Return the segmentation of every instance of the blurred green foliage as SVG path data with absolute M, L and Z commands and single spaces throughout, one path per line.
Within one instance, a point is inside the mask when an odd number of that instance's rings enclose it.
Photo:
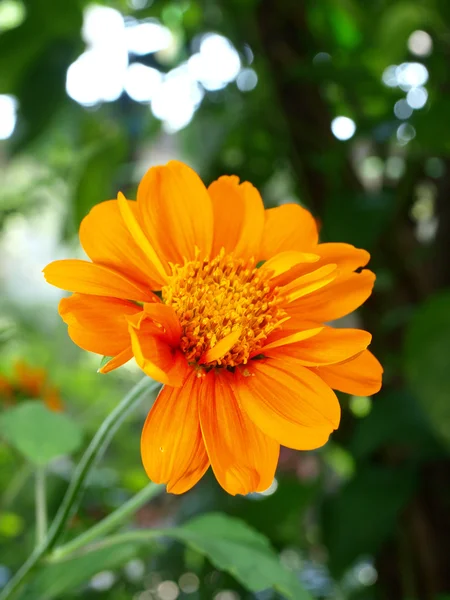
M 258 186 L 268 207 L 287 201 L 302 202 L 319 218 L 322 240 L 345 241 L 369 249 L 377 279 L 374 295 L 354 319 L 373 334 L 373 348 L 386 370 L 383 390 L 358 411 L 358 401 L 341 395 L 344 412 L 341 428 L 321 451 L 306 453 L 283 451 L 272 495 L 231 499 L 209 476 L 184 497 L 161 496 L 137 513 L 132 527 L 165 529 L 213 511 L 232 518 L 210 516 L 200 538 L 178 535 L 190 548 L 172 539 L 146 545 L 133 542 L 108 550 L 101 547 L 64 563 L 49 565 L 32 581 L 22 597 L 32 600 L 74 597 L 143 600 L 273 598 L 290 597 L 345 600 L 446 600 L 450 590 L 450 95 L 450 3 L 446 0 L 153 0 L 106 0 L 95 4 L 115 10 L 97 21 L 97 36 L 107 36 L 111 15 L 127 18 L 127 27 L 148 21 L 166 27 L 171 33 L 170 47 L 141 54 L 129 53 L 126 60 L 158 70 L 168 81 L 198 51 L 205 33 L 225 35 L 239 55 L 241 74 L 220 86 L 195 85 L 188 94 L 174 88 L 163 100 L 164 109 L 174 103 L 177 117 L 191 106 L 191 120 L 178 128 L 157 117 L 156 101 L 137 102 L 124 91 L 114 100 L 81 105 L 66 93 L 67 68 L 89 47 L 81 28 L 90 4 L 83 0 L 0 0 L 0 94 L 16 98 L 17 118 L 13 135 L 0 142 L 1 312 L 1 372 L 7 375 L 17 357 L 47 369 L 52 383 L 60 388 L 68 416 L 87 440 L 139 374 L 130 366 L 108 376 L 97 375 L 98 360 L 72 345 L 56 313 L 57 296 L 41 281 L 40 269 L 51 259 L 79 253 L 76 235 L 80 221 L 95 203 L 115 196 L 119 188 L 133 198 L 139 177 L 149 165 L 179 157 L 196 167 L 207 183 L 224 173 L 234 173 Z M 33 475 L 25 458 L 29 449 L 9 447 L 12 424 L 0 444 L 0 587 L 27 557 L 34 544 Z M 147 481 L 139 460 L 139 439 L 146 406 L 121 429 L 89 482 L 77 517 L 72 520 L 68 538 L 72 538 L 121 505 Z M 48 511 L 52 516 L 60 503 L 79 451 L 72 456 L 53 460 L 48 467 Z M 337 138 L 330 129 L 333 118 L 352 118 L 357 132 L 347 140 Z M 119 37 L 105 49 L 112 73 L 120 71 L 115 52 L 126 43 Z M 235 524 L 245 539 L 224 549 L 219 543 Z M 412 110 L 414 88 L 425 91 L 425 106 Z M 92 93 L 103 73 L 84 80 L 83 94 Z M 270 571 L 280 568 L 262 535 L 266 537 L 290 573 Z M 216 55 L 210 55 L 214 70 L 224 69 Z M 254 592 L 273 585 L 278 591 Z M 191 92 L 200 94 L 193 106 Z

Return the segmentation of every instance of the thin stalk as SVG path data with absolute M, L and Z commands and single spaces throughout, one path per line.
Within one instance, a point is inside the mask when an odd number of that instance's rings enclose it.
M 12 505 L 16 498 L 22 490 L 28 479 L 32 473 L 32 468 L 29 463 L 25 463 L 15 474 L 12 479 L 2 497 L 0 501 L 0 508 L 5 509 Z
M 111 548 L 126 543 L 138 543 L 142 544 L 150 541 L 156 538 L 170 537 L 170 529 L 166 530 L 148 529 L 135 530 L 108 536 L 89 546 L 87 552 L 93 551 L 106 548 Z M 54 552 L 49 558 L 53 563 L 62 561 L 65 558 Z
M 59 509 L 55 516 L 45 539 L 32 553 L 16 574 L 8 583 L 0 594 L 0 600 L 10 600 L 37 565 L 55 544 L 73 513 L 89 474 L 119 426 L 130 412 L 135 408 L 145 395 L 158 389 L 160 384 L 144 377 L 123 399 L 107 417 L 97 431 L 75 470 Z
M 62 560 L 71 554 L 91 543 L 98 538 L 103 536 L 119 526 L 131 515 L 144 505 L 151 499 L 163 490 L 165 486 L 152 483 L 149 484 L 119 508 L 88 530 L 64 545 L 56 548 L 47 560 L 51 562 Z
M 40 546 L 44 541 L 47 533 L 47 505 L 46 482 L 46 475 L 45 466 L 37 467 L 35 474 L 35 506 L 36 528 L 36 547 Z

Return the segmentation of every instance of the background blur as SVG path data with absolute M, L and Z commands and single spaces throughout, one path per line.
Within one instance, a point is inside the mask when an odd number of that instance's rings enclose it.
M 221 174 L 234 173 L 258 186 L 267 206 L 299 201 L 320 220 L 322 241 L 345 241 L 370 250 L 377 279 L 374 295 L 354 318 L 374 335 L 373 349 L 385 368 L 385 387 L 374 399 L 342 396 L 343 420 L 340 429 L 320 452 L 282 452 L 276 481 L 265 495 L 232 498 L 226 495 L 210 475 L 183 497 L 161 495 L 137 515 L 136 524 L 149 527 L 170 525 L 212 510 L 239 517 L 269 537 L 284 563 L 296 573 L 314 598 L 344 600 L 450 600 L 450 2 L 443 0 L 114 0 L 91 4 L 83 0 L 0 0 L 0 225 L 1 337 L 0 372 L 10 377 L 17 359 L 46 370 L 49 382 L 60 390 L 65 413 L 81 426 L 85 445 L 104 417 L 140 375 L 131 364 L 108 376 L 96 375 L 100 360 L 72 344 L 56 312 L 60 292 L 44 283 L 41 270 L 51 259 L 81 256 L 77 236 L 79 222 L 95 203 L 114 197 L 119 189 L 133 199 L 138 180 L 148 167 L 177 157 L 197 169 L 207 184 Z M 56 590 L 44 597 L 152 600 L 281 598 L 270 592 L 253 595 L 193 551 L 174 543 L 72 567 L 71 577 L 55 574 Z M 139 437 L 147 407 L 143 407 L 120 431 L 92 479 L 73 527 L 74 534 L 106 515 L 148 482 L 140 464 Z M 17 569 L 33 545 L 33 481 L 29 467 L 15 450 L 0 441 L 0 586 Z M 58 506 L 78 453 L 50 464 L 49 512 Z

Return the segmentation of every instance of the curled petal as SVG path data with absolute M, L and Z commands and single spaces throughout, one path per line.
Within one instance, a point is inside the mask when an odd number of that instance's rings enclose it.
M 129 331 L 131 339 L 131 346 L 137 363 L 146 374 L 157 381 L 175 387 L 181 387 L 190 370 L 185 357 L 177 347 L 170 344 L 170 336 L 168 336 L 162 331 L 155 330 L 154 324 L 149 321 L 144 319 L 137 325 L 132 321 L 129 322 Z
M 68 333 L 74 343 L 85 350 L 99 354 L 113 357 L 130 348 L 130 342 L 127 319 L 133 315 L 138 315 L 142 309 L 132 302 L 113 298 L 87 295 L 75 293 L 71 296 L 60 301 L 59 308 L 59 313 L 63 320 L 68 326 Z
M 370 259 L 370 255 L 366 250 L 357 248 L 352 245 L 344 243 L 324 243 L 317 245 L 313 252 L 320 256 L 318 266 L 321 266 L 325 264 L 334 263 L 342 273 L 354 271 L 359 268 L 366 266 Z
M 354 359 L 341 364 L 325 366 L 313 369 L 328 385 L 334 389 L 350 394 L 362 396 L 369 396 L 378 392 L 381 389 L 383 368 L 379 362 L 368 349 Z
M 272 349 L 265 350 L 267 355 L 278 355 L 281 359 L 282 355 L 287 355 L 296 359 L 301 364 L 305 366 L 314 366 L 329 365 L 346 361 L 356 356 L 365 350 L 370 343 L 372 338 L 371 334 L 363 330 L 326 327 L 316 335 L 305 338 L 282 348 Z
M 280 289 L 280 293 L 284 296 L 289 303 L 314 293 L 328 285 L 335 280 L 338 274 L 335 264 L 329 264 L 321 267 L 296 279 L 285 285 Z M 310 318 L 309 313 L 307 318 Z
M 304 318 L 305 314 L 310 319 L 317 322 L 325 322 L 334 320 L 342 317 L 352 312 L 364 303 L 371 294 L 375 280 L 375 274 L 368 270 L 364 270 L 360 273 L 349 273 L 338 276 L 325 287 L 308 296 L 300 297 L 289 305 L 288 310 L 289 314 L 293 317 Z

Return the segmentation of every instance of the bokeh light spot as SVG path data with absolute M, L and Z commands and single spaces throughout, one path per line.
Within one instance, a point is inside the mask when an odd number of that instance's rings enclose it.
M 408 63 L 403 63 L 397 67 L 395 73 L 397 80 L 397 85 L 402 89 L 406 91 L 413 87 L 418 87 L 424 85 L 428 80 L 429 75 L 427 69 L 423 64 L 416 62 L 406 62 Z
M 191 56 L 188 61 L 189 70 L 192 77 L 198 81 L 209 91 L 214 91 L 222 89 L 237 77 L 241 68 L 241 63 L 239 55 L 234 47 L 228 39 L 218 34 L 206 34 L 202 39 L 199 52 Z
M 356 126 L 355 122 L 351 119 L 347 117 L 343 116 L 339 116 L 334 119 L 331 124 L 331 129 L 334 136 L 338 139 L 344 141 L 350 139 L 354 135 L 356 130 Z
M 386 176 L 390 179 L 398 179 L 404 174 L 405 168 L 405 161 L 403 157 L 397 156 L 390 156 L 386 161 L 385 168 L 385 172 Z
M 236 82 L 238 89 L 243 92 L 247 92 L 252 90 L 256 87 L 258 80 L 257 74 L 254 70 L 250 68 L 246 68 L 241 70 L 241 71 L 237 77 Z
M 418 87 L 412 88 L 407 92 L 406 100 L 409 106 L 413 109 L 420 109 L 424 107 L 427 101 L 428 97 L 428 93 L 426 88 L 422 87 Z
M 3 0 L 0 4 L 0 32 L 15 28 L 23 22 L 26 16 L 26 9 L 24 3 L 18 0 Z
M 418 56 L 427 56 L 431 54 L 433 47 L 433 42 L 431 36 L 426 32 L 422 30 L 415 30 L 410 36 L 408 40 L 408 48 L 410 52 Z
M 370 412 L 372 408 L 372 400 L 370 397 L 360 396 L 351 396 L 349 400 L 349 407 L 354 416 L 361 418 L 366 417 Z
M 187 572 L 180 576 L 178 583 L 180 588 L 183 593 L 188 594 L 197 592 L 200 586 L 200 582 L 198 577 L 195 573 Z
M 172 35 L 169 29 L 155 21 L 149 21 L 140 23 L 132 24 L 125 28 L 125 38 L 128 51 L 136 55 L 143 55 L 153 53 L 167 48 L 172 42 Z
M 130 98 L 138 102 L 150 102 L 152 98 L 153 98 L 162 82 L 163 77 L 160 71 L 151 67 L 149 67 L 140 63 L 132 63 L 128 68 L 125 75 L 125 81 L 124 86 L 126 91 Z
M 160 583 L 157 588 L 157 595 L 160 600 L 176 600 L 179 595 L 179 591 L 180 591 L 178 586 L 175 582 L 170 580 L 167 580 Z
M 401 99 L 396 102 L 394 106 L 394 113 L 397 118 L 404 120 L 409 118 L 413 114 L 413 110 L 409 104 L 405 99 Z
M 411 141 L 415 137 L 416 133 L 415 127 L 408 123 L 404 123 L 398 127 L 397 132 L 397 139 L 400 145 L 404 145 Z
M 90 587 L 98 591 L 106 591 L 110 589 L 114 584 L 116 580 L 116 577 L 113 571 L 106 570 L 96 574 L 90 581 Z
M 331 56 L 329 53 L 323 52 L 319 52 L 313 57 L 312 61 L 314 65 L 330 62 L 331 60 Z
M 0 140 L 8 139 L 13 133 L 16 125 L 17 117 L 17 102 L 16 98 L 10 95 L 0 95 Z

